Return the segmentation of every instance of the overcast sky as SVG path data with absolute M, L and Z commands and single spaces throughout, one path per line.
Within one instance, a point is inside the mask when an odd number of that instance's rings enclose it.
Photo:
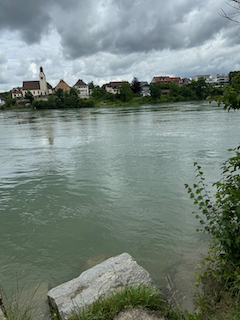
M 22 81 L 33 80 L 38 80 L 39 67 L 42 66 L 48 82 L 55 88 L 60 79 L 64 79 L 70 86 L 74 85 L 79 78 L 87 83 L 91 81 L 99 85 L 112 81 L 126 80 L 130 82 L 135 75 L 140 81 L 150 81 L 155 76 L 168 75 L 172 76 L 189 77 L 200 74 L 228 73 L 229 71 L 240 70 L 240 38 L 237 34 L 239 30 L 239 26 L 219 15 L 221 8 L 229 12 L 232 8 L 223 0 L 67 0 L 0 0 L 0 92 L 8 91 L 17 86 L 22 86 Z

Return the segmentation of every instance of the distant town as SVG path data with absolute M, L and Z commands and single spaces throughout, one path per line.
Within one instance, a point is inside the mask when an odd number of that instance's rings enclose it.
M 33 98 L 33 100 L 38 99 L 47 100 L 47 96 L 56 93 L 59 89 L 65 93 L 70 93 L 71 88 L 76 88 L 79 98 L 83 99 L 87 99 L 91 97 L 93 92 L 94 87 L 93 82 L 87 84 L 80 78 L 72 87 L 66 83 L 62 78 L 54 89 L 47 81 L 42 67 L 40 67 L 39 80 L 33 81 L 23 81 L 22 86 L 14 87 L 11 91 L 11 99 L 23 100 L 29 98 L 29 93 Z M 138 93 L 143 97 L 147 96 L 151 96 L 151 84 L 157 83 L 162 85 L 162 95 L 167 95 L 171 89 L 166 85 L 176 84 L 180 87 L 190 84 L 195 81 L 196 82 L 202 78 L 205 82 L 213 87 L 221 87 L 229 82 L 229 74 L 215 74 L 213 75 L 196 75 L 191 78 L 185 78 L 165 76 L 154 76 L 150 84 L 146 81 L 139 81 L 136 77 L 138 84 Z M 113 94 L 120 94 L 121 88 L 123 84 L 128 82 L 126 81 L 120 81 L 116 82 L 112 81 L 105 84 L 101 87 L 107 92 Z M 4 95 L 0 95 L 0 104 L 3 105 L 6 103 L 6 98 Z

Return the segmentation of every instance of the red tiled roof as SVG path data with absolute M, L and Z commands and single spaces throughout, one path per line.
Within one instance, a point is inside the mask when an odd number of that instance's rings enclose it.
M 163 76 L 159 77 L 155 77 L 154 76 L 153 81 L 163 83 L 179 82 L 182 79 L 179 77 L 172 77 L 166 76 Z

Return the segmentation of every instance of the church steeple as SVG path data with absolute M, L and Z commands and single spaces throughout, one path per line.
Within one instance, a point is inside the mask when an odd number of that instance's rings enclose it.
M 44 68 L 40 67 L 39 79 L 40 89 L 40 94 L 43 95 L 47 95 L 48 93 L 48 89 L 45 75 L 43 71 L 43 69 Z

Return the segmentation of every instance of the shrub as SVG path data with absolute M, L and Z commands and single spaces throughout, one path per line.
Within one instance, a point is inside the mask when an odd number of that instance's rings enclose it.
M 232 263 L 235 265 L 240 265 L 240 177 L 239 173 L 240 165 L 240 152 L 238 151 L 240 147 L 228 151 L 235 151 L 235 156 L 224 162 L 221 168 L 222 172 L 222 179 L 212 185 L 217 187 L 217 191 L 215 195 L 215 200 L 213 200 L 209 197 L 209 193 L 206 189 L 206 185 L 204 181 L 203 173 L 197 163 L 193 164 L 197 167 L 197 175 L 198 183 L 194 184 L 192 189 L 187 183 L 185 186 L 190 194 L 190 197 L 194 199 L 194 203 L 198 205 L 204 216 L 196 215 L 196 218 L 199 219 L 202 226 L 198 231 L 206 232 L 214 236 L 217 242 L 215 242 L 214 248 L 221 258 L 228 263 Z

